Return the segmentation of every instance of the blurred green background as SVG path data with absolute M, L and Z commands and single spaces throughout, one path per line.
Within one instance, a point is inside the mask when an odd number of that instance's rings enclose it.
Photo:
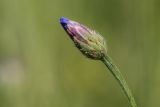
M 59 24 L 59 18 L 63 16 L 76 21 L 80 22 L 101 33 L 107 39 L 108 53 L 120 69 L 127 81 L 134 95 L 139 107 L 160 107 L 160 71 L 160 12 L 160 0 L 0 0 L 0 107 L 130 107 L 126 97 L 117 83 L 111 74 L 100 61 L 90 60 L 86 58 L 77 50 L 72 42 Z

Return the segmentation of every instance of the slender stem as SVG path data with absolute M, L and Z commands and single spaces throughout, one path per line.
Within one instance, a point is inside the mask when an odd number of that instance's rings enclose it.
M 131 91 L 128 86 L 124 78 L 119 70 L 113 62 L 112 64 L 112 61 L 110 57 L 106 55 L 102 60 L 102 61 L 107 67 L 111 72 L 118 82 L 123 90 L 129 101 L 131 105 L 131 107 L 137 107 L 136 103 Z

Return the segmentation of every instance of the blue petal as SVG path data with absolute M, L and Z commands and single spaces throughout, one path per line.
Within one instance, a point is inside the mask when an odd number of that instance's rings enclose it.
M 64 17 L 61 17 L 60 20 L 60 22 L 64 27 L 69 21 L 70 20 Z

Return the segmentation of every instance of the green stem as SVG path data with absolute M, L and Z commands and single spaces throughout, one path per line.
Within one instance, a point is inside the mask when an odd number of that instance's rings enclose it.
M 131 91 L 128 86 L 124 78 L 119 70 L 113 62 L 112 64 L 112 61 L 110 57 L 106 55 L 102 60 L 102 61 L 107 67 L 111 72 L 118 82 L 123 90 L 129 101 L 131 105 L 131 107 L 137 107 L 136 103 Z

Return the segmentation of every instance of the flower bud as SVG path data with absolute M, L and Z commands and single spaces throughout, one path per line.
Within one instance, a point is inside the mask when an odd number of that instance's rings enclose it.
M 68 19 L 63 17 L 61 17 L 60 20 L 60 22 L 62 26 L 67 33 L 74 42 L 76 46 L 83 54 L 89 58 L 94 59 L 100 60 L 101 59 L 105 56 L 107 50 L 106 49 L 106 44 L 104 38 L 98 33 L 79 23 Z

